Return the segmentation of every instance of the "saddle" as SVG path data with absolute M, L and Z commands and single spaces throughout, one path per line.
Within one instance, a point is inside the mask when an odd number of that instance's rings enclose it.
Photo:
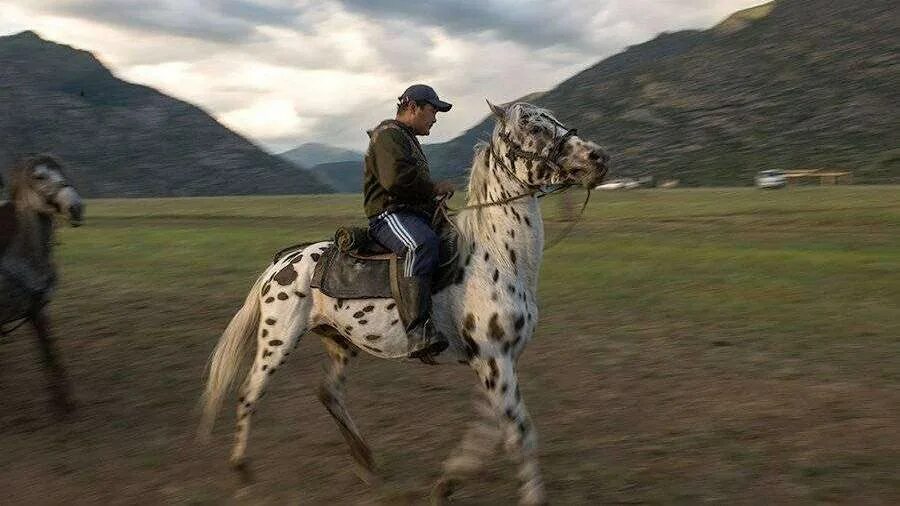
M 368 235 L 368 229 L 359 227 L 341 227 L 336 231 L 334 244 L 322 252 L 311 279 L 311 287 L 319 289 L 324 294 L 334 298 L 346 299 L 355 298 L 393 298 L 400 301 L 399 279 L 402 274 L 401 266 L 404 259 L 387 249 Z M 456 231 L 451 227 L 445 227 L 439 231 L 440 240 L 439 255 L 439 263 L 432 286 L 432 293 L 439 291 L 453 282 L 458 271 L 458 251 Z M 353 241 L 347 241 L 348 235 L 352 235 Z

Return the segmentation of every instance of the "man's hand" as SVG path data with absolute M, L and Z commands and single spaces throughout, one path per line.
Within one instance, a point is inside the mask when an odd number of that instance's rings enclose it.
M 455 185 L 451 181 L 447 180 L 443 180 L 435 183 L 434 188 L 435 194 L 440 195 L 450 194 L 455 192 Z

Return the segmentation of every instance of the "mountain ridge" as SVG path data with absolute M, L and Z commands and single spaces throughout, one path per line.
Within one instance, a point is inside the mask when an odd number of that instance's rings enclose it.
M 92 197 L 131 197 L 311 193 L 326 193 L 332 190 L 306 170 L 264 151 L 247 139 L 228 129 L 199 107 L 164 94 L 153 88 L 120 80 L 90 52 L 44 39 L 29 30 L 0 38 L 0 104 L 0 132 L 8 141 L 0 146 L 0 164 L 7 168 L 21 155 L 31 152 L 51 152 L 61 157 L 82 194 Z

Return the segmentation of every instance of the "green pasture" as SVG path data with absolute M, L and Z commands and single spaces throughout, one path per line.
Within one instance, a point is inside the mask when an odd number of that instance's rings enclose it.
M 525 397 L 540 433 L 542 462 L 550 500 L 557 504 L 835 503 L 887 504 L 900 502 L 900 211 L 900 186 L 836 186 L 767 191 L 751 189 L 690 189 L 595 192 L 582 220 L 563 241 L 545 253 L 540 285 L 540 324 L 520 369 Z M 51 309 L 85 416 L 66 431 L 37 421 L 45 416 L 38 364 L 11 358 L 35 353 L 24 335 L 0 351 L 4 401 L 28 412 L 24 423 L 10 413 L 1 417 L 0 485 L 29 482 L 21 463 L 63 502 L 190 503 L 268 503 L 422 504 L 427 487 L 470 419 L 471 376 L 464 368 L 429 368 L 363 359 L 350 378 L 350 406 L 386 474 L 385 485 L 373 492 L 354 480 L 337 432 L 312 395 L 321 368 L 314 338 L 300 348 L 310 351 L 277 376 L 251 435 L 250 455 L 256 457 L 264 485 L 241 492 L 228 473 L 230 409 L 213 446 L 194 450 L 191 437 L 204 360 L 256 276 L 280 247 L 329 237 L 338 225 L 363 222 L 359 195 L 90 200 L 84 227 L 59 229 L 57 256 L 63 282 Z M 501 458 L 483 478 L 462 491 L 460 504 L 508 504 L 515 500 L 514 472 Z M 547 235 L 551 240 L 564 228 L 558 196 L 543 202 Z M 42 497 L 19 487 L 20 501 Z

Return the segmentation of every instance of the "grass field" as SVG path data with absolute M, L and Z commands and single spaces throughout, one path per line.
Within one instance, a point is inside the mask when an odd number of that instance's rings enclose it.
M 542 464 L 549 497 L 554 504 L 900 504 L 900 187 L 849 187 L 761 191 L 749 189 L 646 190 L 595 194 L 584 220 L 564 242 L 546 252 L 541 282 L 541 323 L 520 367 L 524 395 L 539 430 Z M 250 448 L 258 483 L 242 488 L 227 467 L 233 417 L 229 406 L 209 447 L 193 442 L 204 361 L 258 272 L 277 249 L 292 243 L 328 237 L 337 225 L 362 221 L 358 196 L 123 200 L 89 201 L 85 227 L 60 230 L 57 254 L 63 282 L 50 310 L 81 409 L 73 421 L 56 424 L 49 413 L 37 353 L 28 331 L 18 331 L 0 345 L 0 504 L 425 504 L 427 490 L 469 420 L 473 375 L 464 367 L 435 368 L 362 358 L 351 368 L 348 405 L 375 452 L 385 483 L 373 491 L 356 480 L 338 430 L 314 396 L 324 358 L 316 338 L 309 336 L 275 379 L 255 421 Z M 487 473 L 458 493 L 459 504 L 514 504 L 514 468 L 500 457 Z M 544 203 L 549 238 L 562 228 L 553 201 Z

